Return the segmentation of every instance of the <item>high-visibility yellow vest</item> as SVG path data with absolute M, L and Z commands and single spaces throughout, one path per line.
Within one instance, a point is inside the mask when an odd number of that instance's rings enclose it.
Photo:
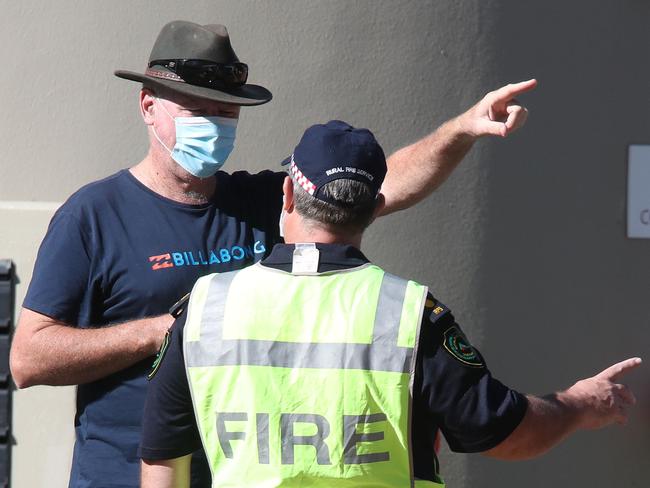
M 427 288 L 388 274 L 378 267 L 370 264 L 347 270 L 311 275 L 294 275 L 257 264 L 240 271 L 206 276 L 198 280 L 191 294 L 184 334 L 184 358 L 198 426 L 212 473 L 214 487 L 441 487 L 445 484 L 414 479 L 410 452 L 411 392 L 415 363 L 415 351 Z

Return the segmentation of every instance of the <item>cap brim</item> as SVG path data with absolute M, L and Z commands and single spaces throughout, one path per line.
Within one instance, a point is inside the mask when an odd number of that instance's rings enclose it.
M 292 156 L 289 156 L 280 163 L 281 166 L 285 166 L 289 164 L 290 164 Z
M 227 103 L 245 106 L 251 106 L 260 105 L 269 102 L 272 98 L 271 92 L 262 86 L 248 84 L 225 91 L 216 89 L 192 85 L 187 83 L 169 80 L 165 80 L 130 71 L 122 70 L 118 70 L 113 73 L 118 77 L 125 79 L 149 84 L 154 88 L 159 87 L 166 88 L 178 93 L 194 97 Z

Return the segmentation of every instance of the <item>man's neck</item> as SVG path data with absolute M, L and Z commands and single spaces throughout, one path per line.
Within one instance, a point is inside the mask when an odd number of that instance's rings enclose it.
M 362 234 L 352 236 L 333 233 L 317 227 L 308 227 L 299 229 L 293 232 L 288 232 L 285 236 L 285 243 L 289 244 L 304 243 L 340 244 L 352 246 L 360 250 L 361 246 Z
M 214 194 L 217 180 L 213 177 L 203 179 L 195 177 L 184 170 L 174 161 L 167 157 L 157 158 L 150 153 L 140 163 L 130 169 L 133 176 L 155 193 L 174 201 L 185 204 L 204 204 L 209 202 Z

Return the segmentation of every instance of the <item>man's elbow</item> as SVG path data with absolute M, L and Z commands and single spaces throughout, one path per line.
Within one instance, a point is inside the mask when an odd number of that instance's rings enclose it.
M 17 388 L 22 389 L 30 387 L 39 384 L 38 372 L 34 366 L 34 362 L 29 359 L 23 350 L 14 346 L 11 350 L 9 365 L 12 378 Z
M 56 324 L 52 319 L 34 311 L 23 308 L 13 338 L 10 352 L 9 363 L 11 375 L 16 386 L 21 389 L 37 385 L 44 384 L 49 372 L 44 360 L 42 353 L 50 342 L 51 337 L 44 337 L 40 335 L 43 329 Z

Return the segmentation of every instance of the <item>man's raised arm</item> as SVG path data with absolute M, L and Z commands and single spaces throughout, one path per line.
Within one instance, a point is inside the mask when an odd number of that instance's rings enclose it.
M 443 183 L 468 152 L 478 138 L 488 135 L 505 137 L 525 124 L 528 112 L 525 107 L 519 104 L 516 97 L 534 88 L 538 82 L 534 79 L 509 85 L 488 93 L 474 106 L 460 115 L 446 122 L 432 133 L 420 140 L 395 152 L 387 159 L 388 171 L 382 189 L 386 202 L 382 215 L 410 207 L 425 198 Z

